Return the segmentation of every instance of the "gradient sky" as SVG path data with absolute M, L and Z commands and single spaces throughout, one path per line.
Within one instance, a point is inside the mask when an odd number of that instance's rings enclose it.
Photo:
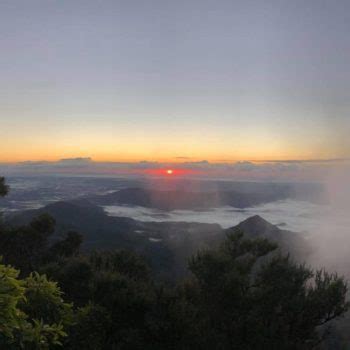
M 124 161 L 149 160 L 169 161 L 187 157 L 193 160 L 204 159 L 217 162 L 238 160 L 338 158 L 350 156 L 349 132 L 350 128 L 350 1 L 297 0 L 287 1 L 158 0 L 154 1 L 24 0 L 0 0 L 0 161 L 39 160 L 89 156 L 96 160 Z

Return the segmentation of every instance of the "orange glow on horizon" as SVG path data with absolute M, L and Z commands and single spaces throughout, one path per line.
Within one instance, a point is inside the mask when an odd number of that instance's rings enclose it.
M 64 155 L 60 157 L 0 157 L 0 163 L 9 164 L 13 164 L 30 161 L 31 162 L 45 162 L 54 163 L 64 159 L 86 158 L 90 158 L 93 163 L 133 163 L 146 162 L 165 163 L 179 165 L 185 162 L 189 163 L 194 162 L 208 161 L 208 162 L 213 164 L 242 162 L 243 161 L 248 161 L 252 163 L 276 162 L 295 161 L 312 161 L 316 160 L 320 161 L 330 159 L 348 159 L 349 157 L 346 153 L 345 156 L 340 156 L 336 155 L 332 157 L 325 157 L 321 155 L 320 157 L 304 157 L 300 156 L 296 157 L 280 157 L 272 156 L 249 158 L 238 158 L 221 157 L 226 159 L 220 159 L 220 157 L 202 157 L 189 158 L 189 159 L 185 161 L 181 159 L 171 158 L 161 158 L 157 159 L 153 158 L 125 157 L 112 158 L 102 157 L 95 158 L 86 157 L 83 155 L 76 156 L 72 155 Z M 178 174 L 178 169 L 162 169 L 161 171 L 171 176 L 176 171 Z
M 147 175 L 163 177 L 165 176 L 168 177 L 174 177 L 174 178 L 183 176 L 194 175 L 203 173 L 203 171 L 191 169 L 183 168 L 158 168 L 154 169 L 144 169 L 139 172 Z

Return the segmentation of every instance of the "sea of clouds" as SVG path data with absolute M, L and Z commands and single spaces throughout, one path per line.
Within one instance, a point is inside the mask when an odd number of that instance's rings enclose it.
M 238 209 L 227 206 L 200 211 L 184 210 L 162 211 L 155 209 L 141 207 L 119 206 L 105 206 L 104 208 L 108 215 L 115 216 L 130 217 L 142 221 L 164 221 L 212 223 L 218 223 L 224 228 L 228 228 L 236 225 L 246 219 L 254 215 L 259 215 L 273 224 L 278 225 L 280 228 L 306 234 L 311 234 L 319 230 L 321 217 L 328 227 L 329 226 L 345 229 L 350 226 L 350 217 L 346 211 L 336 210 L 330 205 L 319 205 L 301 201 L 297 201 L 288 199 L 269 203 L 245 209 Z

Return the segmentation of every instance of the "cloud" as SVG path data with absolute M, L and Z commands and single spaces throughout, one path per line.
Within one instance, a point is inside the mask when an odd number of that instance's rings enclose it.
M 97 162 L 88 157 L 83 158 L 71 158 L 50 162 L 46 161 L 38 162 L 26 162 L 7 164 L 0 164 L 0 175 L 50 175 L 54 174 L 77 175 L 105 175 L 116 176 L 120 175 L 157 176 L 164 174 L 159 170 L 169 168 L 177 169 L 180 176 L 193 176 L 207 178 L 224 178 L 242 181 L 322 181 L 328 178 L 329 174 L 347 165 L 349 161 L 345 159 L 339 159 L 299 161 L 278 161 L 254 162 L 250 161 L 230 162 L 212 163 L 207 160 L 197 161 L 188 161 L 172 163 L 165 163 L 153 161 L 127 162 Z

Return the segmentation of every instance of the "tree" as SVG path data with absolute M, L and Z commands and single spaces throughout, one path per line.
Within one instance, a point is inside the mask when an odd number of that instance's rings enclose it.
M 73 231 L 69 231 L 66 235 L 64 239 L 53 244 L 50 248 L 49 254 L 52 256 L 59 257 L 69 257 L 78 255 L 79 251 L 81 245 L 83 240 L 82 235 L 78 233 Z
M 18 311 L 17 306 L 20 300 L 24 300 L 24 289 L 20 281 L 17 279 L 18 275 L 18 271 L 8 266 L 0 264 L 0 334 L 4 337 L 12 338 L 15 330 L 19 328 L 21 324 L 24 320 L 24 315 Z
M 58 282 L 65 294 L 66 299 L 74 303 L 75 306 L 82 307 L 89 303 L 92 297 L 92 292 L 94 273 L 93 269 L 89 263 L 88 259 L 82 256 L 77 257 L 71 257 L 67 259 L 59 259 L 41 267 L 40 271 L 46 274 L 54 280 Z
M 296 264 L 287 256 L 272 253 L 277 247 L 264 239 L 245 240 L 242 233 L 238 232 L 229 236 L 219 249 L 199 252 L 190 262 L 190 269 L 195 276 L 185 298 L 197 308 L 197 319 L 191 321 L 198 325 L 201 342 L 197 348 L 209 349 L 311 349 L 320 342 L 325 334 L 324 329 L 320 328 L 331 320 L 344 314 L 349 306 L 346 300 L 347 287 L 343 279 L 334 274 L 329 274 L 324 271 L 313 271 L 304 265 Z
M 90 262 L 95 271 L 100 272 L 105 271 L 122 274 L 130 278 L 135 280 L 139 280 L 148 281 L 151 276 L 151 272 L 149 267 L 145 261 L 143 257 L 131 251 L 123 250 L 116 250 L 118 251 L 97 252 L 93 252 L 90 256 Z
M 54 230 L 55 222 L 53 218 L 47 214 L 43 214 L 38 217 L 33 219 L 29 225 L 18 227 L 4 227 L 0 232 L 0 253 L 3 257 L 6 264 L 10 264 L 20 270 L 22 275 L 27 275 L 31 272 L 37 270 L 41 264 L 42 264 L 48 249 L 48 239 Z
M 63 239 L 50 245 L 50 239 L 55 230 L 55 219 L 45 212 L 37 217 L 33 218 L 29 224 L 16 227 L 10 227 L 6 225 L 1 225 L 0 230 L 0 253 L 3 257 L 4 262 L 13 266 L 20 270 L 21 276 L 26 276 L 32 272 L 40 270 L 44 264 L 57 261 L 62 258 L 66 258 L 78 255 L 82 240 L 82 235 L 76 232 L 69 231 Z
M 27 278 L 23 280 L 23 285 L 25 289 L 24 295 L 25 299 L 20 301 L 19 306 L 30 318 L 41 320 L 46 324 L 60 324 L 66 327 L 72 323 L 72 305 L 67 303 L 63 299 L 63 294 L 56 282 L 48 280 L 45 275 L 41 275 L 36 272 L 30 274 Z
M 54 320 L 48 320 L 50 313 L 48 310 L 68 310 L 66 304 L 58 296 L 60 292 L 57 286 L 47 281 L 45 276 L 33 275 L 23 281 L 18 278 L 19 272 L 12 267 L 0 264 L 0 349 L 26 349 L 45 350 L 61 345 L 61 341 L 66 335 L 63 328 L 68 316 L 62 313 Z M 48 309 L 42 310 L 49 305 Z
M 75 316 L 75 321 L 69 331 L 69 336 L 64 344 L 64 348 L 72 350 L 80 350 L 82 349 L 87 350 L 108 349 L 109 339 L 109 332 L 112 326 L 110 316 L 108 310 L 98 305 L 95 305 L 90 303 L 84 307 L 79 308 Z
M 5 196 L 8 192 L 8 187 L 5 183 L 5 181 L 4 177 L 0 177 L 0 197 L 1 197 Z

